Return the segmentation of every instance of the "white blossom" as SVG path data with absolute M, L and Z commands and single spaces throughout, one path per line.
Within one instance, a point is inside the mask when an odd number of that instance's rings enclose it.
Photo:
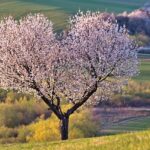
M 16 21 L 11 17 L 6 18 L 0 22 L 0 86 L 4 88 L 14 88 L 21 91 L 34 91 L 47 103 L 57 116 L 62 113 L 61 110 L 61 103 L 65 101 L 73 104 L 73 107 L 68 110 L 67 113 L 71 114 L 82 105 L 88 102 L 91 104 L 96 104 L 99 100 L 108 98 L 115 90 L 120 90 L 125 80 L 137 74 L 138 70 L 138 62 L 137 58 L 136 43 L 130 38 L 126 29 L 124 28 L 119 28 L 117 22 L 112 21 L 110 18 L 104 19 L 103 15 L 98 12 L 94 13 L 88 12 L 85 14 L 80 12 L 70 19 L 70 27 L 66 33 L 58 40 L 55 33 L 53 31 L 52 23 L 47 18 L 40 14 L 34 15 L 30 15 L 18 21 Z
M 89 87 L 95 80 L 100 80 L 98 84 L 99 88 L 95 94 L 95 97 L 98 93 L 102 93 L 98 96 L 97 100 L 99 100 L 103 97 L 107 98 L 107 94 L 109 97 L 114 91 L 119 90 L 125 82 L 124 81 L 138 73 L 137 47 L 136 43 L 130 38 L 126 29 L 127 28 L 119 28 L 117 22 L 114 22 L 113 16 L 110 18 L 105 19 L 102 14 L 98 12 L 96 13 L 87 12 L 86 14 L 80 13 L 70 19 L 70 30 L 66 34 L 62 42 L 65 50 L 69 54 L 70 58 L 68 61 L 71 69 L 67 69 L 74 78 L 69 81 L 71 82 L 66 82 L 66 86 L 70 87 L 70 94 L 73 91 L 71 95 L 73 99 L 80 99 L 81 95 L 84 93 L 85 89 Z M 94 104 L 95 102 L 93 96 L 91 100 Z M 73 96 L 74 93 L 75 98 Z

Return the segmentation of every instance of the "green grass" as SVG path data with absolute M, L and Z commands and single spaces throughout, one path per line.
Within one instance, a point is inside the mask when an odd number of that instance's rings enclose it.
M 138 131 L 150 129 L 150 116 L 146 116 L 148 117 L 137 117 L 121 121 L 117 123 L 111 124 L 113 125 L 106 126 L 104 130 L 105 132 L 106 133 L 113 134 L 127 132 L 134 131 Z
M 145 59 L 142 58 L 140 62 L 140 63 L 139 67 L 140 71 L 139 75 L 134 78 L 136 81 L 143 82 L 150 82 L 150 59 Z M 150 58 L 149 56 L 144 56 L 147 58 L 149 57 Z
M 96 10 L 112 12 L 118 13 L 124 11 L 131 11 L 140 7 L 148 0 L 125 0 L 127 1 L 121 0 L 0 0 L 0 15 L 1 17 L 11 15 L 15 16 L 16 18 L 20 18 L 20 17 L 25 15 L 28 13 L 36 13 L 40 12 L 45 14 L 46 15 L 53 21 L 55 25 L 55 29 L 57 30 L 61 29 L 65 27 L 67 23 L 68 16 L 75 13 L 80 9 L 84 11 L 87 10 Z
M 139 54 L 139 56 L 138 56 L 140 61 L 139 66 L 139 68 L 140 72 L 138 76 L 134 77 L 134 80 L 141 82 L 150 82 L 150 54 Z
M 0 145 L 0 150 L 150 150 L 150 131 L 145 131 L 141 132 L 131 133 L 126 134 L 122 134 L 110 136 L 101 137 L 97 138 L 81 139 L 75 140 L 71 140 L 64 142 L 60 142 L 38 143 L 20 144 L 14 144 L 4 145 Z

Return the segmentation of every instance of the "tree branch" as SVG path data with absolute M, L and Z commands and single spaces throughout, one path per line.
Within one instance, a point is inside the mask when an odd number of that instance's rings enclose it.
M 47 104 L 57 117 L 61 120 L 62 116 L 63 115 L 61 111 L 60 112 L 58 108 L 54 103 L 53 105 L 52 101 L 47 98 L 40 90 L 37 85 L 35 81 L 33 81 L 33 83 L 32 88 L 36 90 L 38 93 L 38 94 L 43 101 Z
M 94 94 L 97 90 L 98 82 L 96 81 L 95 83 L 86 90 L 80 100 L 80 102 L 76 103 L 73 107 L 68 110 L 66 114 L 69 116 L 70 115 L 75 111 L 87 101 L 92 94 L 93 96 L 93 92 Z
M 102 78 L 103 77 L 98 77 L 94 84 L 91 86 L 86 90 L 85 91 L 83 95 L 78 103 L 74 104 L 74 106 L 68 110 L 66 114 L 69 116 L 70 115 L 86 102 L 97 90 L 98 86 L 98 83 L 103 81 L 107 79 L 106 78 L 110 76 L 113 71 L 115 67 L 115 64 L 114 66 L 108 74 Z
M 86 55 L 89 61 L 91 66 L 91 70 L 93 73 L 94 74 L 91 73 L 92 76 L 96 78 L 97 78 L 97 73 L 95 68 L 92 62 L 92 60 L 88 53 L 86 53 Z

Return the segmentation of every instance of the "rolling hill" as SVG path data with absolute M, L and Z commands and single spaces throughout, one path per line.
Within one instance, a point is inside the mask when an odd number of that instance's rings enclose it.
M 28 13 L 36 13 L 40 12 L 45 14 L 46 15 L 53 21 L 55 25 L 55 29 L 59 30 L 65 27 L 67 23 L 68 16 L 75 13 L 80 9 L 84 11 L 87 10 L 95 10 L 112 12 L 119 13 L 125 11 L 131 11 L 140 7 L 148 0 L 125 0 L 127 1 L 121 0 L 0 0 L 0 16 L 2 17 L 10 15 L 16 16 L 14 17 L 19 18 L 25 15 Z

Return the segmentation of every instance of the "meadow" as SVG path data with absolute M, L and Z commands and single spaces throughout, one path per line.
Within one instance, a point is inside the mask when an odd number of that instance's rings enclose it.
M 106 132 L 104 133 L 114 134 L 123 133 L 136 131 L 140 131 L 150 129 L 150 116 L 146 116 L 144 117 L 136 117 L 130 118 L 114 123 L 111 125 L 111 124 L 108 126 L 106 126 L 104 131 Z
M 127 0 L 126 1 L 120 0 L 0 0 L 0 16 L 2 17 L 10 15 L 12 15 L 17 18 L 19 18 L 29 13 L 43 13 L 54 22 L 55 30 L 59 30 L 63 28 L 67 25 L 68 17 L 72 14 L 76 13 L 79 9 L 84 11 L 88 10 L 99 11 L 104 11 L 118 13 L 125 11 L 129 12 L 142 6 L 148 0 L 133 0 L 135 1 Z
M 133 79 L 139 82 L 150 82 L 150 55 L 146 54 L 144 56 L 140 57 L 139 56 L 140 61 L 139 66 L 140 71 L 138 76 L 137 76 Z
M 3 150 L 21 150 L 19 149 L 26 150 L 69 150 L 149 150 L 150 146 L 150 132 L 148 129 L 147 131 L 139 132 L 132 133 L 122 134 L 117 135 L 94 138 L 80 139 L 75 140 L 71 140 L 64 142 L 54 142 L 36 143 L 20 144 L 16 144 L 0 145 L 0 149 Z

